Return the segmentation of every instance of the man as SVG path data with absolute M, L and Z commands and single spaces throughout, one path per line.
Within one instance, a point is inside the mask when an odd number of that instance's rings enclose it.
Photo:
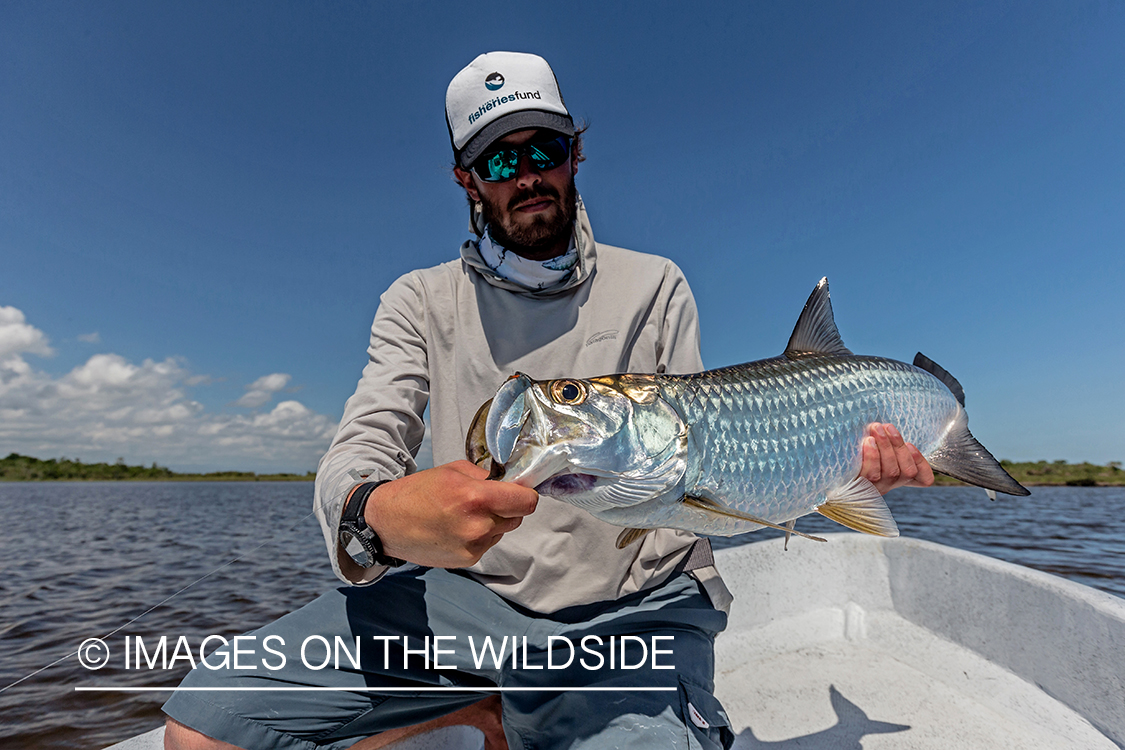
M 263 646 L 270 637 L 287 662 L 265 659 L 252 671 L 196 669 L 184 685 L 329 687 L 332 691 L 208 693 L 178 691 L 168 703 L 168 747 L 350 747 L 372 748 L 453 721 L 478 725 L 492 748 L 724 747 L 733 740 L 726 715 L 713 696 L 713 637 L 725 627 L 728 593 L 714 570 L 706 543 L 683 531 L 660 529 L 621 551 L 614 544 L 620 531 L 578 509 L 520 486 L 486 480 L 486 471 L 463 460 L 465 435 L 477 408 L 516 369 L 543 378 L 594 376 L 614 372 L 693 372 L 701 369 L 695 304 L 685 279 L 671 261 L 597 243 L 574 182 L 582 144 L 548 63 L 534 55 L 498 52 L 481 55 L 452 79 L 445 105 L 459 183 L 468 195 L 474 239 L 463 243 L 459 260 L 402 276 L 384 294 L 372 328 L 369 363 L 318 472 L 315 502 L 335 571 L 353 587 L 343 587 L 250 636 Z M 864 474 L 883 490 L 899 484 L 933 482 L 927 464 L 890 428 L 875 425 L 864 447 Z M 359 661 L 318 668 L 328 649 L 310 667 L 297 649 L 310 634 L 357 649 Z M 417 472 L 413 457 L 423 437 L 422 413 L 430 407 L 435 468 Z M 498 659 L 482 658 L 485 638 L 508 645 Z M 582 645 L 576 659 L 551 648 Z M 493 687 L 516 688 L 481 700 Z

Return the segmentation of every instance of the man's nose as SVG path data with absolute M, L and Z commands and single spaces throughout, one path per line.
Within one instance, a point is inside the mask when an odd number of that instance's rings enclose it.
M 527 154 L 521 154 L 519 158 L 517 170 L 517 185 L 521 188 L 527 188 L 533 186 L 541 181 L 541 176 L 539 170 L 532 162 L 530 158 Z

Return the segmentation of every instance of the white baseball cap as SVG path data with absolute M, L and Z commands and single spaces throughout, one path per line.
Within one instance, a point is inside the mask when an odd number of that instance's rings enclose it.
M 459 166 L 466 169 L 495 141 L 514 131 L 532 128 L 545 128 L 570 136 L 574 135 L 573 121 L 563 102 L 555 75 L 546 60 L 534 54 L 498 51 L 480 55 L 452 79 L 447 90 L 446 101 L 446 115 L 451 141 Z

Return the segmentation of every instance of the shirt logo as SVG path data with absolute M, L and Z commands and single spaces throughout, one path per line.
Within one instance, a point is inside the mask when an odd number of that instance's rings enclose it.
M 596 333 L 587 339 L 585 346 L 589 347 L 593 344 L 603 341 L 616 339 L 619 332 L 617 329 L 612 329 Z
M 502 88 L 505 82 L 504 77 L 498 72 L 493 72 L 486 77 L 485 82 L 486 88 L 491 91 L 496 91 Z

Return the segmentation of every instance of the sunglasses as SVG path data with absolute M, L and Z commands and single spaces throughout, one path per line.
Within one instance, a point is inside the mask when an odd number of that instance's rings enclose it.
M 536 169 L 544 171 L 556 168 L 569 158 L 571 138 L 564 135 L 548 140 L 530 142 L 523 145 L 485 153 L 470 167 L 484 182 L 503 182 L 513 178 L 518 174 L 520 158 L 525 154 Z

